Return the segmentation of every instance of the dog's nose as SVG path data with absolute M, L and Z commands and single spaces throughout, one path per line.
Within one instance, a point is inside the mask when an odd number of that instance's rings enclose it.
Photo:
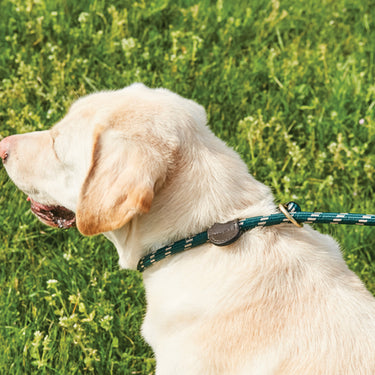
M 0 141 L 0 158 L 1 158 L 3 162 L 5 162 L 9 155 L 10 144 L 11 144 L 13 137 L 11 136 L 9 136 Z

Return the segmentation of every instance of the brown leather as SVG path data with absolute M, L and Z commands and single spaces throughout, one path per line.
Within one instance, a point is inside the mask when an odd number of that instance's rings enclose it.
M 224 223 L 215 223 L 212 227 L 208 229 L 207 234 L 208 232 L 208 238 L 210 242 L 218 246 L 226 246 L 232 243 L 238 239 L 242 233 L 240 229 L 238 219 Z

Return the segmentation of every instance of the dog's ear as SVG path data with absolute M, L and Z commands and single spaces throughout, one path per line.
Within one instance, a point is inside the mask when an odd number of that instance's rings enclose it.
M 129 222 L 135 215 L 147 213 L 150 209 L 154 194 L 155 184 L 166 177 L 166 170 L 161 155 L 157 152 L 157 148 L 149 145 L 145 139 L 139 138 L 127 139 L 124 134 L 114 129 L 109 128 L 96 131 L 91 166 L 82 187 L 76 213 L 77 228 L 83 235 L 93 235 L 117 229 Z

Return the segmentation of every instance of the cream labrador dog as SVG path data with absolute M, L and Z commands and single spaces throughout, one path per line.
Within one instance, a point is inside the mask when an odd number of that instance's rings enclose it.
M 245 163 L 207 128 L 204 108 L 165 89 L 150 89 L 141 84 L 135 84 L 118 91 L 94 93 L 75 102 L 62 120 L 49 130 L 8 137 L 0 142 L 0 156 L 9 175 L 16 185 L 29 196 L 32 211 L 45 223 L 52 226 L 69 227 L 75 224 L 83 235 L 105 234 L 117 248 L 121 267 L 134 269 L 142 256 L 169 243 L 198 233 L 218 222 L 269 214 L 277 212 L 270 189 L 249 175 Z M 231 245 L 220 247 L 208 243 L 158 262 L 143 273 L 147 297 L 147 312 L 143 326 L 143 335 L 155 352 L 158 375 L 371 375 L 375 374 L 375 300 L 355 274 L 347 268 L 335 240 L 306 226 L 302 230 L 289 224 L 258 228 L 245 233 Z

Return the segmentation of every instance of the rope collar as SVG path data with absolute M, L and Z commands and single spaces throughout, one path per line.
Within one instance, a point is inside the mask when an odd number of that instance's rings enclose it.
M 224 223 L 217 223 L 207 230 L 191 237 L 183 239 L 161 248 L 141 258 L 137 267 L 138 271 L 142 272 L 153 264 L 170 256 L 193 248 L 209 242 L 218 246 L 226 246 L 234 242 L 245 232 L 256 227 L 270 226 L 285 223 L 292 223 L 300 228 L 303 223 L 318 223 L 349 224 L 375 226 L 375 215 L 344 213 L 340 213 L 302 212 L 300 207 L 294 202 L 289 202 L 288 204 L 279 206 L 281 213 L 274 214 L 267 216 L 260 216 L 238 220 L 238 219 Z

